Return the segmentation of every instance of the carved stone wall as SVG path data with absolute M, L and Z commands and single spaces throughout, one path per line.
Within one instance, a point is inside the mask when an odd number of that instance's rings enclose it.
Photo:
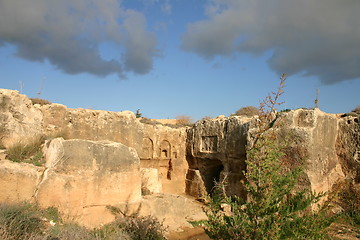
M 143 126 L 144 136 L 142 152 L 140 153 L 141 165 L 142 168 L 157 168 L 163 187 L 163 191 L 169 193 L 175 193 L 180 194 L 185 192 L 185 177 L 188 166 L 185 155 L 186 141 L 186 128 L 173 128 L 161 125 L 156 125 L 144 124 Z M 149 151 L 152 146 L 153 152 Z

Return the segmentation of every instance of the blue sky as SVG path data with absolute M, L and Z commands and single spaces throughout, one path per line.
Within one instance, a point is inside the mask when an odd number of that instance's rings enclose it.
M 339 1 L 335 0 L 300 1 L 292 0 L 180 0 L 77 0 L 48 1 L 44 0 L 0 0 L 0 88 L 19 90 L 22 83 L 22 93 L 32 97 L 39 97 L 74 108 L 85 108 L 115 111 L 130 110 L 134 112 L 139 109 L 146 118 L 174 118 L 179 115 L 189 115 L 194 121 L 206 116 L 229 115 L 241 107 L 250 105 L 257 106 L 266 95 L 277 88 L 281 73 L 288 73 L 282 108 L 314 107 L 316 88 L 320 89 L 319 100 L 320 109 L 326 112 L 335 113 L 349 112 L 360 103 L 360 2 L 356 0 Z

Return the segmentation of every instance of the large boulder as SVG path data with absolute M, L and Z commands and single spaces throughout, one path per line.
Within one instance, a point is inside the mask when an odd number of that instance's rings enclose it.
M 113 143 L 97 142 L 85 140 L 64 140 L 59 138 L 46 143 L 46 147 L 44 151 L 46 158 L 46 169 L 40 182 L 35 197 L 41 207 L 56 206 L 65 216 L 69 216 L 78 222 L 84 225 L 93 227 L 113 220 L 113 216 L 105 207 L 110 206 L 138 204 L 141 200 L 141 188 L 140 161 L 135 150 L 119 143 Z

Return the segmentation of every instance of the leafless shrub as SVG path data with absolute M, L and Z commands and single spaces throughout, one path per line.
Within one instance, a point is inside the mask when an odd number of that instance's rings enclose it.
M 180 115 L 176 117 L 177 123 L 179 125 L 190 125 L 192 124 L 192 120 L 190 116 L 184 115 Z

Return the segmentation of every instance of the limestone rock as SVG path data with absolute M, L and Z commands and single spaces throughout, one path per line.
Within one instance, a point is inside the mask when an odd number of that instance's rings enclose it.
M 43 120 L 41 111 L 31 103 L 31 101 L 24 95 L 19 94 L 18 91 L 4 89 L 0 89 L 0 145 L 8 147 L 20 141 L 26 141 L 26 140 L 42 134 L 42 120 Z
M 256 119 L 236 117 L 220 118 L 209 120 L 204 120 L 197 122 L 193 128 L 189 130 L 187 148 L 189 168 L 199 172 L 208 193 L 214 185 L 214 181 L 218 181 L 226 177 L 228 184 L 228 193 L 231 194 L 243 195 L 241 181 L 244 178 L 242 170 L 245 170 L 246 150 L 246 145 L 252 142 L 253 123 Z M 331 191 L 333 186 L 338 182 L 344 180 L 345 176 L 343 172 L 341 162 L 339 161 L 336 149 L 336 143 L 339 129 L 338 126 L 338 117 L 333 114 L 326 114 L 318 109 L 312 110 L 299 109 L 282 114 L 282 117 L 277 120 L 276 124 L 280 124 L 280 129 L 278 133 L 277 132 L 279 141 L 288 141 L 290 138 L 290 143 L 288 151 L 290 164 L 295 164 L 296 159 L 301 158 L 306 160 L 306 175 L 304 179 L 305 183 L 314 191 L 319 192 L 324 192 Z M 195 182 L 188 179 L 189 184 Z M 350 154 L 354 155 L 354 151 Z M 192 189 L 191 185 L 188 189 Z
M 214 186 L 214 181 L 219 181 L 221 177 L 226 175 L 229 185 L 229 191 L 233 194 L 237 194 L 241 192 L 240 180 L 244 178 L 242 172 L 245 168 L 246 150 L 247 135 L 251 118 L 236 116 L 226 118 L 219 118 L 202 120 L 195 123 L 194 127 L 188 130 L 187 145 L 187 157 L 190 169 L 195 171 L 189 170 L 187 177 L 187 193 L 195 197 L 200 197 L 192 190 L 199 189 L 203 189 L 199 185 L 202 181 L 208 194 Z M 197 176 L 192 173 L 200 174 L 195 181 L 192 177 Z
M 199 170 L 193 169 L 189 169 L 187 174 L 186 177 L 186 193 L 190 195 L 199 199 L 204 199 L 207 194 L 207 192 L 205 188 L 205 185 L 203 181 Z
M 71 216 L 78 222 L 86 226 L 95 226 L 113 220 L 113 216 L 105 209 L 108 205 L 131 204 L 141 202 L 141 180 L 139 167 L 140 165 L 139 159 L 135 150 L 119 143 L 105 143 L 82 140 L 65 140 L 58 138 L 46 143 L 47 147 L 44 151 L 46 158 L 46 169 L 43 178 L 38 187 L 36 198 L 40 205 L 44 207 L 53 206 L 58 207 L 60 211 L 67 216 Z
M 44 135 L 59 135 L 69 139 L 81 139 L 97 141 L 104 141 L 104 140 L 121 143 L 127 146 L 132 147 L 139 151 L 141 150 L 141 146 L 143 135 L 142 125 L 135 117 L 134 113 L 129 111 L 119 112 L 112 112 L 99 110 L 81 109 L 71 109 L 59 104 L 41 105 L 41 110 L 44 117 Z
M 141 175 L 141 181 L 142 179 L 141 187 L 142 195 L 147 195 L 156 193 L 160 193 L 162 192 L 162 188 L 161 179 L 158 173 L 158 170 L 154 168 L 142 168 L 140 169 Z
M 185 177 L 188 167 L 185 153 L 186 145 L 186 128 L 173 128 L 161 125 L 142 124 L 144 125 L 142 126 L 144 135 L 141 144 L 142 144 L 142 148 L 139 154 L 141 161 L 141 168 L 155 168 L 158 170 L 161 180 L 164 193 L 181 194 L 185 192 Z
M 348 116 L 344 117 L 339 120 L 339 130 L 336 143 L 336 154 L 337 154 L 343 170 L 348 180 L 350 180 L 354 185 L 354 190 L 359 197 L 360 195 L 360 115 L 356 116 Z
M 37 186 L 41 179 L 41 176 L 45 168 L 35 166 L 31 164 L 23 163 L 17 163 L 7 160 L 0 160 L 0 202 L 5 203 L 17 203 L 25 201 L 32 201 L 37 188 Z
M 193 199 L 186 197 L 178 195 L 166 194 L 155 194 L 151 195 L 144 196 L 141 209 L 139 209 L 140 215 L 146 216 L 150 215 L 154 216 L 160 220 L 160 221 L 164 221 L 164 226 L 168 227 L 168 231 L 178 230 L 181 227 L 191 227 L 191 224 L 188 222 L 202 220 L 206 219 L 206 216 L 203 210 L 203 205 Z
M 311 110 L 299 109 L 289 112 L 285 117 L 285 122 L 288 121 L 282 127 L 293 134 L 291 141 L 295 142 L 295 139 L 298 139 L 297 146 L 293 146 L 293 149 L 297 149 L 301 145 L 306 153 L 305 160 L 305 172 L 311 185 L 311 189 L 316 192 L 326 192 L 331 191 L 333 186 L 340 181 L 344 180 L 345 176 L 342 170 L 341 164 L 336 153 L 336 142 L 338 131 L 338 119 L 336 115 L 324 113 L 318 109 Z

